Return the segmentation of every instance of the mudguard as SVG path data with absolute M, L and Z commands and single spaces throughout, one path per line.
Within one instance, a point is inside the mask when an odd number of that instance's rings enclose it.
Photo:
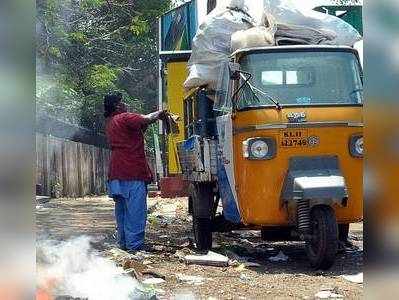
M 293 204 L 302 199 L 310 200 L 310 206 L 321 204 L 332 205 L 334 202 L 345 207 L 349 196 L 348 195 L 344 177 L 339 167 L 338 156 L 319 156 L 317 157 L 294 157 L 290 159 L 288 172 L 284 182 L 281 200 L 285 203 Z

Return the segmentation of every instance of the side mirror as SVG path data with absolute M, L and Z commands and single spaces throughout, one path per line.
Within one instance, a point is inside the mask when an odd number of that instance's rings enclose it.
M 240 78 L 240 65 L 239 63 L 229 62 L 229 67 L 230 79 L 233 80 L 239 80 Z

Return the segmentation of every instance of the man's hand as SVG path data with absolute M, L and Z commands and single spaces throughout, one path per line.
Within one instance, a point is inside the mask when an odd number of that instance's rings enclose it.
M 160 111 L 154 112 L 150 114 L 144 116 L 145 120 L 146 120 L 146 124 L 144 125 L 149 125 L 153 123 L 158 120 L 166 121 L 169 115 L 170 114 L 166 111 L 168 110 L 162 110 Z
M 164 121 L 166 121 L 169 115 L 170 115 L 168 111 L 166 110 L 162 110 L 164 111 L 160 111 L 159 114 L 158 119 Z

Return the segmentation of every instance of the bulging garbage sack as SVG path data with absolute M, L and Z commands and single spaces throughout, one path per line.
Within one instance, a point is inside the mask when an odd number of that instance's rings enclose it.
M 185 90 L 201 86 L 208 86 L 211 90 L 216 88 L 221 66 L 229 57 L 231 49 L 231 37 L 234 32 L 247 29 L 254 26 L 254 22 L 248 13 L 245 5 L 245 1 L 241 0 L 232 0 L 226 2 L 226 6 L 217 8 L 209 14 L 205 20 L 200 26 L 193 40 L 191 57 L 188 63 L 189 73 L 188 77 L 184 84 Z
M 239 49 L 255 47 L 268 46 L 275 45 L 275 41 L 274 36 L 277 30 L 277 26 L 275 22 L 273 17 L 269 15 L 268 17 L 264 19 L 264 24 L 261 24 L 261 26 L 256 26 L 247 30 L 235 32 L 232 36 L 231 43 L 231 51 L 233 52 Z
M 277 29 L 275 35 L 275 39 L 276 45 L 282 46 L 283 45 L 302 45 L 300 44 L 309 45 L 318 45 L 318 44 L 335 45 L 337 36 L 334 32 L 323 30 L 317 30 L 310 27 L 287 24 L 278 24 Z
M 265 12 L 274 16 L 278 24 L 282 24 L 292 32 L 293 28 L 292 25 L 297 26 L 296 29 L 303 37 L 303 31 L 298 31 L 299 30 L 298 26 L 302 26 L 302 30 L 307 28 L 308 29 L 316 30 L 318 32 L 312 32 L 320 37 L 324 35 L 328 36 L 326 39 L 319 42 L 320 44 L 343 45 L 352 46 L 361 39 L 361 37 L 358 31 L 348 23 L 337 17 L 312 10 L 301 9 L 291 0 L 265 0 L 264 3 Z M 284 35 L 284 28 L 280 28 L 278 35 Z M 290 33 L 285 34 L 289 35 Z
M 264 11 L 261 21 L 260 26 L 273 27 L 274 39 L 275 45 L 292 45 L 305 44 L 309 45 L 322 44 L 332 44 L 335 38 L 336 38 L 336 34 L 332 32 L 324 30 L 318 30 L 311 28 L 307 26 L 303 26 L 290 24 L 277 24 L 275 18 L 266 11 Z
M 361 41 L 356 42 L 354 46 L 354 50 L 355 48 L 358 52 L 360 60 L 362 66 L 363 68 L 363 40 L 359 40 Z

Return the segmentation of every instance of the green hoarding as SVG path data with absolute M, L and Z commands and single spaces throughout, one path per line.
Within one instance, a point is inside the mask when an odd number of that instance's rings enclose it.
M 326 5 L 324 6 L 320 6 L 315 8 L 314 10 L 336 16 L 342 19 L 353 26 L 363 37 L 363 29 L 362 10 L 362 6 L 358 5 L 352 6 L 334 6 Z

